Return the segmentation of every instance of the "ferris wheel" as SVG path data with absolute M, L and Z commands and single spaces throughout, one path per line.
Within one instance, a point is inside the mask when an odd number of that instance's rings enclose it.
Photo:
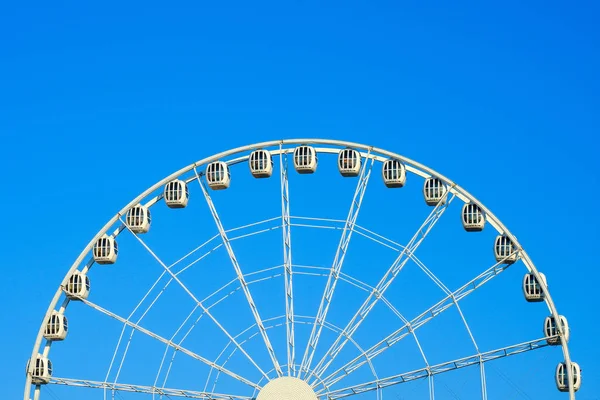
M 415 387 L 431 399 L 442 398 L 461 372 L 474 398 L 487 399 L 487 393 L 513 378 L 492 366 L 507 360 L 518 360 L 509 367 L 515 374 L 528 373 L 527 360 L 533 354 L 545 353 L 545 365 L 528 377 L 545 382 L 539 374 L 550 376 L 556 388 L 573 399 L 582 382 L 580 366 L 571 360 L 568 345 L 570 329 L 566 318 L 559 314 L 550 294 L 546 276 L 539 271 L 517 239 L 490 210 L 459 185 L 430 168 L 398 154 L 363 144 L 321 139 L 300 139 L 264 142 L 229 150 L 198 161 L 162 179 L 130 202 L 96 234 L 67 271 L 44 316 L 27 366 L 24 399 L 57 398 L 68 399 L 188 398 L 228 400 L 302 400 L 354 398 L 381 399 L 401 388 Z M 531 327 L 538 335 L 513 342 Z M 415 391 L 407 397 L 421 397 Z

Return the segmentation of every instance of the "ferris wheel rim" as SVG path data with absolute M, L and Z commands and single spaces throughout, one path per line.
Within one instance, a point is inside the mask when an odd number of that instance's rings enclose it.
M 63 288 L 72 273 L 81 265 L 86 255 L 90 252 L 97 240 L 108 232 L 128 211 L 161 187 L 184 174 L 204 165 L 238 154 L 268 147 L 295 145 L 317 145 L 334 146 L 331 151 L 320 149 L 330 153 L 337 152 L 342 148 L 350 148 L 366 151 L 376 159 L 380 156 L 398 160 L 414 169 L 406 168 L 411 172 L 423 177 L 429 176 L 438 178 L 448 186 L 449 191 L 459 196 L 463 201 L 475 204 L 480 207 L 486 219 L 501 235 L 505 235 L 514 245 L 518 252 L 519 257 L 529 272 L 535 276 L 545 295 L 545 302 L 552 316 L 558 321 L 560 317 L 546 282 L 527 253 L 514 234 L 509 231 L 499 218 L 474 196 L 465 189 L 439 172 L 403 155 L 377 147 L 349 141 L 313 138 L 305 139 L 285 139 L 260 142 L 230 149 L 199 160 L 180 169 L 169 175 L 148 188 L 126 205 L 101 228 L 79 255 L 66 274 L 54 295 L 44 316 L 37 335 L 30 360 L 35 358 L 42 346 L 43 334 L 46 321 L 55 309 L 63 292 Z M 575 399 L 572 371 L 572 363 L 567 341 L 561 339 L 561 345 L 569 383 L 569 394 L 570 400 Z M 32 383 L 31 375 L 29 370 L 26 376 L 24 400 L 29 400 Z M 282 155 L 289 153 L 291 149 L 279 150 L 273 150 L 269 153 Z M 242 162 L 248 159 L 248 155 L 232 160 L 232 163 Z M 49 353 L 50 345 L 45 345 L 44 350 L 44 357 Z M 557 324 L 558 334 L 563 335 L 561 324 Z M 66 298 L 61 308 L 66 308 L 70 300 Z M 419 175 L 418 171 L 425 173 Z

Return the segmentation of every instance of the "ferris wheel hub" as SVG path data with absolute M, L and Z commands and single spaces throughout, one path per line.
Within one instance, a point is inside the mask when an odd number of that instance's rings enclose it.
M 317 400 L 317 396 L 311 387 L 303 380 L 293 377 L 281 377 L 270 381 L 267 385 L 264 386 L 258 395 L 257 400 Z

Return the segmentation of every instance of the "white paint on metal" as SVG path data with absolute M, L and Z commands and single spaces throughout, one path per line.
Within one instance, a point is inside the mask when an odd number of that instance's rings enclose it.
M 111 230 L 115 230 L 112 236 L 116 236 L 124 229 L 122 225 L 118 227 L 119 218 L 126 213 L 128 209 L 148 198 L 146 205 L 150 207 L 162 199 L 163 194 L 153 195 L 156 191 L 161 191 L 166 183 L 174 179 L 183 179 L 188 183 L 197 178 L 182 177 L 198 167 L 223 158 L 229 166 L 247 161 L 248 156 L 247 152 L 262 148 L 279 147 L 270 151 L 273 156 L 290 150 L 291 146 L 302 144 L 315 145 L 316 153 L 326 153 L 337 154 L 340 148 L 351 147 L 364 152 L 360 153 L 364 157 L 367 151 L 371 153 L 371 159 L 382 162 L 389 158 L 394 158 L 402 161 L 406 166 L 407 171 L 425 178 L 434 176 L 440 179 L 449 187 L 449 191 L 465 202 L 477 204 L 483 210 L 487 222 L 500 234 L 505 234 L 512 242 L 519 253 L 520 259 L 528 270 L 541 284 L 543 290 L 546 294 L 545 300 L 551 315 L 558 319 L 559 315 L 546 283 L 529 257 L 516 238 L 500 221 L 493 213 L 467 191 L 446 177 L 427 167 L 408 158 L 382 149 L 356 143 L 335 140 L 313 139 L 295 139 L 264 142 L 236 148 L 205 158 L 179 170 L 166 177 L 139 195 L 128 204 L 118 213 L 106 223 L 104 227 L 93 237 L 73 263 L 53 297 L 42 320 L 32 351 L 32 358 L 44 347 L 43 353 L 47 355 L 51 346 L 47 343 L 42 346 L 44 328 L 47 320 L 63 295 L 63 288 L 67 283 L 70 276 L 79 267 L 83 273 L 87 273 L 91 268 L 94 262 L 90 258 L 90 253 L 97 239 Z M 562 340 L 561 344 L 569 380 L 569 399 L 574 400 L 573 380 L 570 355 L 566 339 Z M 463 295 L 467 295 L 482 284 L 504 270 L 503 266 L 488 270 L 479 276 L 476 285 L 471 289 L 465 287 L 461 288 Z M 29 400 L 32 389 L 35 400 L 39 398 L 40 388 L 31 386 L 31 367 L 25 381 L 24 400 Z M 561 338 L 566 334 L 559 323 L 558 334 Z M 441 312 L 452 304 L 444 304 L 436 311 Z M 83 262 L 87 256 L 89 261 Z

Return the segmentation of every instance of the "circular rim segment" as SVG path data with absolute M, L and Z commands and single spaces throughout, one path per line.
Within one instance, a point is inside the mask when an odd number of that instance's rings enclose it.
M 189 165 L 175 172 L 159 181 L 135 198 L 105 224 L 103 228 L 96 234 L 79 255 L 68 271 L 51 301 L 38 332 L 30 359 L 40 353 L 46 321 L 58 303 L 63 292 L 62 288 L 67 282 L 69 277 L 82 263 L 91 250 L 98 238 L 108 232 L 131 207 L 139 203 L 149 195 L 172 180 L 203 165 L 242 153 L 246 153 L 257 149 L 279 147 L 268 151 L 273 155 L 293 152 L 293 148 L 283 148 L 290 145 L 322 145 L 331 147 L 317 148 L 317 153 L 336 153 L 342 148 L 349 147 L 363 152 L 362 156 L 381 161 L 391 158 L 398 159 L 405 164 L 408 171 L 425 178 L 430 177 L 436 177 L 444 182 L 448 186 L 449 192 L 455 195 L 463 201 L 473 203 L 479 206 L 485 215 L 486 221 L 496 229 L 498 233 L 506 235 L 512 242 L 519 253 L 519 257 L 527 268 L 536 278 L 545 293 L 545 301 L 551 314 L 555 319 L 559 321 L 559 314 L 546 284 L 527 253 L 520 244 L 517 239 L 491 211 L 465 189 L 448 178 L 428 167 L 401 155 L 379 148 L 358 143 L 337 140 L 319 139 L 293 139 L 262 142 L 236 148 L 207 157 Z M 30 366 L 25 383 L 24 400 L 30 400 L 31 386 L 31 371 L 34 366 Z M 568 344 L 565 340 L 561 340 L 561 344 L 565 363 L 570 366 L 571 362 Z M 574 400 L 573 378 L 571 368 L 567 368 L 569 383 L 569 399 Z M 246 161 L 250 154 L 246 154 L 226 162 L 231 165 Z M 49 355 L 50 345 L 45 345 L 43 352 L 44 356 Z M 560 337 L 564 335 L 559 324 L 557 324 Z M 279 381 L 280 377 L 270 382 Z M 304 400 L 303 396 L 296 400 Z M 264 400 L 271 399 L 264 396 Z

